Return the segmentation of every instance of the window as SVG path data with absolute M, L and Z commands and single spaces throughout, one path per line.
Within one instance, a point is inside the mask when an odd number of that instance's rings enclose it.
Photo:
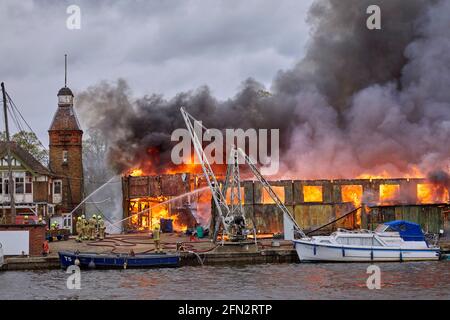
M 417 184 L 417 197 L 419 202 L 424 204 L 441 202 L 444 203 L 449 201 L 449 192 L 443 185 L 435 184 L 430 184 Z
M 284 187 L 280 186 L 272 186 L 272 188 L 274 192 L 278 197 L 283 204 L 285 201 L 285 191 Z M 274 204 L 275 202 L 265 188 L 263 188 L 262 191 L 262 203 L 265 204 Z
M 231 205 L 231 188 L 229 188 L 227 189 L 226 198 L 227 204 Z M 244 197 L 245 199 L 244 192 L 244 187 L 240 187 L 241 199 L 241 204 L 244 204 Z M 234 200 L 234 204 L 237 204 L 237 196 L 235 193 L 234 197 L 235 196 Z
M 67 150 L 63 150 L 62 159 L 63 164 L 67 164 L 68 162 L 68 152 Z
M 8 195 L 9 193 L 9 181 L 8 179 L 4 179 L 4 186 L 5 194 Z
M 345 202 L 350 202 L 354 203 L 355 206 L 360 206 L 362 198 L 363 190 L 362 185 L 342 185 L 341 187 L 341 191 L 342 201 Z
M 344 245 L 365 246 L 382 246 L 382 245 L 376 238 L 372 237 L 339 237 L 335 240 L 339 243 Z
M 54 190 L 53 190 L 55 195 L 57 195 L 61 194 L 61 192 L 62 182 L 59 180 L 55 181 L 54 182 Z
M 304 202 L 322 202 L 323 200 L 323 195 L 322 186 L 303 186 L 303 192 Z
M 32 177 L 31 173 L 27 172 L 26 174 L 25 181 L 25 193 L 27 194 L 31 194 L 32 192 Z
M 63 227 L 66 228 L 70 228 L 71 226 L 71 217 L 69 216 L 64 216 L 63 221 Z
M 385 185 L 380 185 L 380 200 L 381 202 L 388 201 L 394 201 L 399 199 L 400 195 L 400 187 L 401 186 L 397 185 L 383 184 Z
M 390 228 L 384 224 L 379 224 L 374 231 L 378 233 L 384 232 L 388 232 L 391 230 L 387 230 Z
M 15 193 L 18 194 L 23 194 L 24 192 L 24 177 L 16 177 L 15 180 Z

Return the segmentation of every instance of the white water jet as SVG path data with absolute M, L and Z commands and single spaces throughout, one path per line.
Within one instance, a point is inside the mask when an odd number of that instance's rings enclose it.
M 111 224 L 109 224 L 109 227 L 112 227 L 129 219 L 133 217 L 133 216 L 137 216 L 141 214 L 145 213 L 152 209 L 166 204 L 183 198 L 190 195 L 204 191 L 210 188 L 206 186 L 201 188 L 200 188 L 169 199 L 163 202 L 157 204 L 151 207 L 139 212 L 133 214 L 128 217 L 125 218 L 115 222 Z

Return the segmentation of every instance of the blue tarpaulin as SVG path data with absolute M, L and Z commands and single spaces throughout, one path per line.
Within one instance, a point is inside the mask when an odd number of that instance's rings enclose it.
M 407 221 L 401 220 L 393 220 L 395 221 L 386 222 L 385 225 L 389 226 L 392 231 L 398 231 L 401 237 L 404 241 L 424 241 L 424 235 L 422 231 L 421 226 L 418 224 Z

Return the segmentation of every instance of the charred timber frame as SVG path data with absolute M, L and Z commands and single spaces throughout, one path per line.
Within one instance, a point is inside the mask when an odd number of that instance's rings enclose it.
M 318 226 L 341 216 L 354 208 L 354 203 L 342 201 L 342 187 L 347 185 L 362 186 L 362 202 L 370 206 L 363 210 L 366 214 L 361 215 L 361 227 L 370 228 L 382 220 L 401 218 L 407 219 L 421 223 L 425 229 L 431 232 L 438 232 L 439 228 L 448 228 L 448 214 L 444 214 L 444 210 L 449 210 L 449 203 L 439 203 L 421 204 L 417 196 L 417 184 L 428 184 L 427 179 L 413 178 L 403 178 L 399 179 L 350 179 L 328 180 L 285 180 L 269 181 L 272 187 L 281 187 L 284 193 L 284 203 L 299 224 L 307 230 Z M 143 197 L 170 196 L 176 196 L 205 185 L 201 183 L 201 175 L 189 174 L 174 174 L 170 175 L 135 177 L 126 176 L 122 179 L 124 216 L 129 217 L 129 204 L 132 199 Z M 282 216 L 275 204 L 268 204 L 263 202 L 263 186 L 257 181 L 241 181 L 244 189 L 243 203 L 246 216 L 256 223 L 257 231 L 264 233 L 283 230 Z M 380 185 L 397 185 L 399 191 L 398 198 L 389 202 L 380 203 Z M 305 186 L 317 186 L 322 188 L 322 201 L 312 202 L 305 201 L 303 193 Z M 339 226 L 351 228 L 355 223 L 354 219 L 347 219 Z

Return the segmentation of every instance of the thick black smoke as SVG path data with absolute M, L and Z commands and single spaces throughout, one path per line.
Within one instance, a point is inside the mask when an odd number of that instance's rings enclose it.
M 253 79 L 245 80 L 236 96 L 225 101 L 219 101 L 213 97 L 207 87 L 179 94 L 169 100 L 157 94 L 133 99 L 124 80 L 120 80 L 115 84 L 102 83 L 89 89 L 79 96 L 77 107 L 86 125 L 101 131 L 109 144 L 108 160 L 117 172 L 151 163 L 153 168 L 165 168 L 170 161 L 171 148 L 170 135 L 174 129 L 185 127 L 179 109 L 182 105 L 195 117 L 202 120 L 207 127 L 222 128 L 280 128 L 282 175 L 300 178 L 351 178 L 364 173 L 404 176 L 418 170 L 425 172 L 447 165 L 450 158 L 450 7 L 450 0 L 431 1 L 423 0 L 352 0 L 343 2 L 338 0 L 316 0 L 310 10 L 308 20 L 311 26 L 311 37 L 305 57 L 292 70 L 280 71 L 273 80 L 270 97 L 265 92 L 266 88 Z M 370 30 L 366 29 L 367 7 L 374 4 L 381 7 L 382 30 Z
M 428 175 L 428 180 L 432 183 L 436 185 L 441 185 L 445 188 L 449 190 L 450 190 L 450 175 L 444 171 L 442 170 L 438 170 L 436 171 L 430 172 Z

